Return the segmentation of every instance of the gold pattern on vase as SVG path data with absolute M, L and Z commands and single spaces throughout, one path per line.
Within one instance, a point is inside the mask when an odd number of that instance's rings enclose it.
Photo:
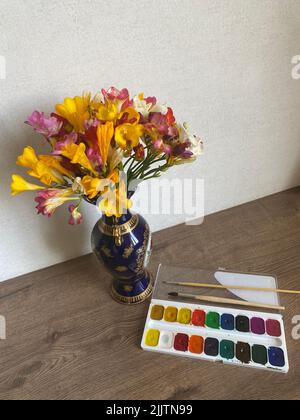
M 131 256 L 134 251 L 134 246 L 132 245 L 128 246 L 130 247 L 125 248 L 123 255 L 123 258 L 127 259 Z
M 144 292 L 137 296 L 131 297 L 123 296 L 121 295 L 117 292 L 116 291 L 112 285 L 111 294 L 112 298 L 118 302 L 119 303 L 127 304 L 132 305 L 138 304 L 145 301 L 146 300 L 150 297 L 153 291 L 153 281 L 151 277 L 151 280 L 147 288 Z
M 116 271 L 121 273 L 129 271 L 128 270 L 128 268 L 124 266 L 119 266 L 115 268 Z
M 105 235 L 114 237 L 117 236 L 123 236 L 127 234 L 132 232 L 137 226 L 139 222 L 139 214 L 138 216 L 137 214 L 132 216 L 130 220 L 123 224 L 119 225 L 118 224 L 108 225 L 101 218 L 98 224 L 99 230 Z
M 113 258 L 113 256 L 110 249 L 105 245 L 101 247 L 101 252 L 108 258 Z
M 123 288 L 125 292 L 129 292 L 128 293 L 132 292 L 133 288 L 133 286 L 124 286 L 124 288 Z
M 135 271 L 138 274 L 143 273 L 145 268 L 144 265 L 145 265 L 145 261 L 148 244 L 148 242 L 150 238 L 150 229 L 148 225 L 147 226 L 145 230 L 143 244 L 142 246 L 137 252 L 138 255 L 137 260 Z

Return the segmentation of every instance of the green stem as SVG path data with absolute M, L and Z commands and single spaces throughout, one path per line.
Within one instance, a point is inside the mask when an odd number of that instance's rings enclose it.
M 128 179 L 132 179 L 136 178 L 136 173 L 142 166 L 147 165 L 150 158 L 151 158 L 151 154 L 149 153 L 148 153 L 146 158 L 140 162 L 136 162 L 138 163 L 136 165 L 132 164 L 135 162 L 133 161 L 129 169 L 128 170 L 127 175 Z
M 123 167 L 123 169 L 124 171 L 126 167 L 132 159 L 134 162 L 134 159 L 135 155 L 132 155 L 132 156 L 128 158 Z
M 151 176 L 143 178 L 143 181 L 146 181 L 152 179 L 157 178 L 161 175 L 157 173 L 158 174 L 156 174 L 153 176 Z
M 165 157 L 161 157 L 163 158 L 156 159 L 149 163 L 148 167 L 145 167 L 141 168 L 141 170 L 136 173 L 135 172 L 135 177 L 138 178 L 146 172 L 146 173 L 147 176 L 149 174 L 145 171 L 147 171 L 153 164 L 164 161 L 165 159 Z M 160 167 L 159 168 L 155 168 L 150 172 L 158 171 L 156 170 L 162 167 Z M 165 166 L 164 164 L 163 166 Z

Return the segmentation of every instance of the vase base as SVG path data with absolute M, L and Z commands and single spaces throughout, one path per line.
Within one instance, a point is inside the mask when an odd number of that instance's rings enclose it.
M 124 296 L 117 292 L 113 284 L 111 288 L 111 295 L 114 300 L 119 303 L 126 305 L 136 305 L 142 303 L 151 297 L 154 287 L 153 278 L 151 274 L 149 272 L 150 280 L 148 287 L 140 294 L 135 296 Z

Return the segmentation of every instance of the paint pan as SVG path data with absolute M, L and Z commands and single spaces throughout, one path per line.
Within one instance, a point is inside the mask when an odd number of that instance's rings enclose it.
M 206 360 L 279 372 L 285 373 L 289 372 L 289 365 L 282 314 L 264 313 L 218 307 L 206 306 L 167 300 L 153 299 L 150 306 L 142 342 L 142 349 L 172 355 L 188 357 L 200 360 Z

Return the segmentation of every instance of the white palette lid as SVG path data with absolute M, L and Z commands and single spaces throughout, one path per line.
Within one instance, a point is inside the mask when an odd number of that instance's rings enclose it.
M 268 292 L 246 291 L 227 289 L 223 290 L 203 288 L 176 286 L 165 284 L 166 281 L 177 282 L 187 282 L 211 284 L 222 285 L 227 286 L 232 285 L 250 287 L 278 289 L 278 284 L 276 276 L 268 274 L 246 273 L 237 272 L 221 269 L 215 271 L 178 266 L 170 266 L 161 264 L 159 267 L 153 297 L 154 299 L 175 300 L 167 295 L 171 292 L 179 292 L 197 295 L 207 295 L 241 300 L 256 303 L 280 306 L 280 300 L 279 295 L 275 292 Z
M 277 289 L 277 282 L 276 277 L 268 275 L 260 274 L 262 275 L 253 274 L 237 273 L 226 271 L 217 271 L 214 275 L 216 279 L 220 284 L 225 286 L 230 285 L 253 287 L 262 288 L 266 288 Z M 274 305 L 280 306 L 279 295 L 275 292 L 242 291 L 233 289 L 229 291 L 236 296 L 246 301 L 251 302 Z

